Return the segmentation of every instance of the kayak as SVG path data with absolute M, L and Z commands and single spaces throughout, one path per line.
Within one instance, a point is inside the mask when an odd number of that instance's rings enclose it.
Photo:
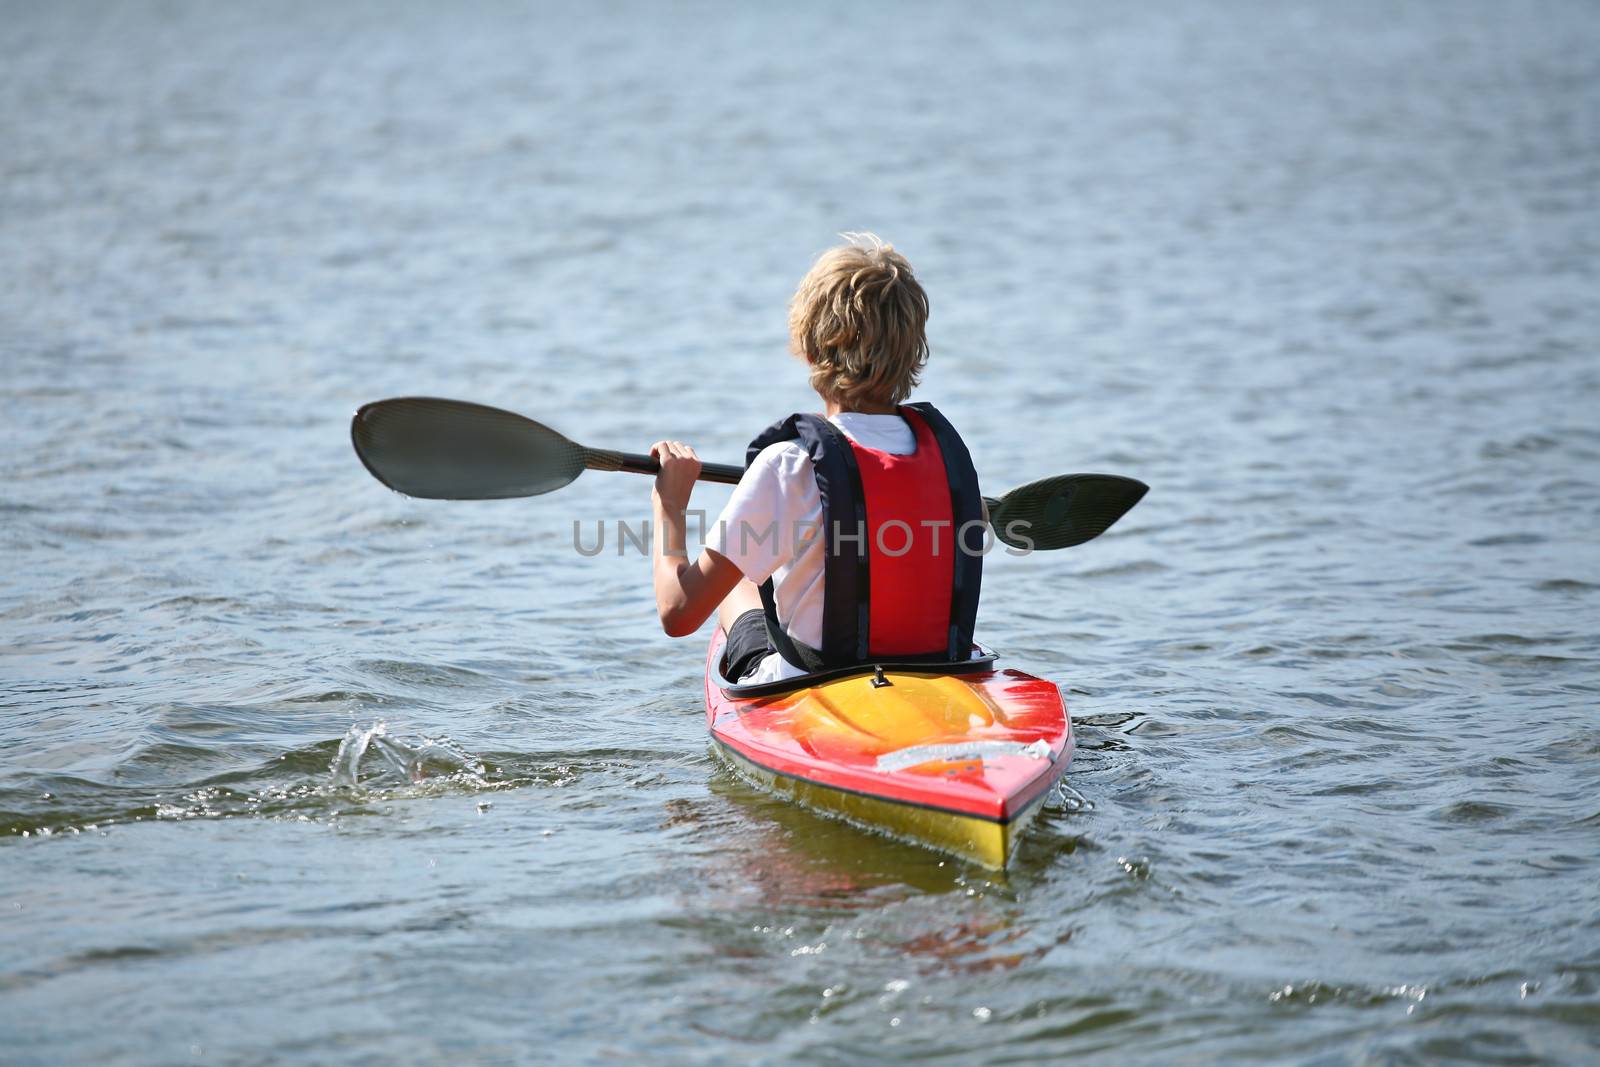
M 888 662 L 821 672 L 773 683 L 734 686 L 721 674 L 725 635 L 719 629 L 712 638 L 706 661 L 705 689 L 708 726 L 716 751 L 753 784 L 827 815 L 942 851 L 993 870 L 1006 867 L 1023 832 L 1066 769 L 1074 750 L 1070 719 L 1057 685 L 1016 669 L 997 669 L 994 653 L 979 648 L 971 660 L 937 664 Z

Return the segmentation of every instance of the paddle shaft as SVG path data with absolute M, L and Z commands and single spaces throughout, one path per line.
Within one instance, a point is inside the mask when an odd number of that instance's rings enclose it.
M 660 471 L 659 461 L 650 455 L 599 449 L 585 449 L 585 465 L 588 469 L 606 471 L 618 471 L 654 475 Z M 701 481 L 728 484 L 738 484 L 744 473 L 744 468 L 726 464 L 703 463 L 697 479 Z
M 659 473 L 660 463 L 652 456 L 611 450 L 585 449 L 588 469 L 649 474 Z M 697 480 L 724 484 L 739 484 L 745 469 L 727 464 L 703 463 Z M 999 502 L 996 498 L 984 497 L 985 504 L 992 510 L 998 507 Z
M 653 456 L 609 450 L 585 449 L 588 469 L 646 474 L 655 474 L 659 472 L 660 464 Z M 703 463 L 697 480 L 724 484 L 739 484 L 745 469 L 727 464 Z M 984 497 L 985 504 L 992 510 L 998 507 L 999 502 L 996 498 Z

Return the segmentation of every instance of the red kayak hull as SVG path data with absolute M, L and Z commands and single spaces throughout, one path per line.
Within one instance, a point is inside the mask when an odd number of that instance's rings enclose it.
M 871 671 L 807 684 L 776 694 L 748 697 L 725 692 L 719 670 L 724 638 L 719 630 L 708 649 L 705 697 L 712 740 L 737 768 L 763 786 L 850 821 L 961 854 L 989 867 L 1005 866 L 1023 826 L 1063 774 L 1073 752 L 1072 726 L 1058 687 L 1050 682 L 1010 668 L 955 675 L 889 668 L 875 685 Z

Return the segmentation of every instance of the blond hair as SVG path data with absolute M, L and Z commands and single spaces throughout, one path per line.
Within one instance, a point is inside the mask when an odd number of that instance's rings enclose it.
M 799 284 L 791 304 L 789 322 L 792 346 L 809 363 L 811 385 L 819 394 L 848 408 L 862 402 L 899 404 L 914 390 L 928 357 L 925 327 L 929 312 L 927 298 L 906 259 L 872 233 L 844 233 L 847 243 L 824 252 Z

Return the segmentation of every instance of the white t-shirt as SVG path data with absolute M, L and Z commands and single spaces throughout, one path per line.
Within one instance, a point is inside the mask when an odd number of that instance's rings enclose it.
M 803 446 L 792 440 L 766 446 L 748 468 L 714 526 L 707 533 L 705 547 L 733 561 L 748 579 L 758 585 L 772 577 L 778 618 L 793 639 L 818 649 L 822 643 L 825 548 L 822 532 L 822 502 L 810 457 Z M 829 420 L 860 446 L 901 456 L 916 452 L 915 432 L 901 416 L 842 412 Z M 748 684 L 784 679 L 806 673 L 772 652 L 742 681 Z

